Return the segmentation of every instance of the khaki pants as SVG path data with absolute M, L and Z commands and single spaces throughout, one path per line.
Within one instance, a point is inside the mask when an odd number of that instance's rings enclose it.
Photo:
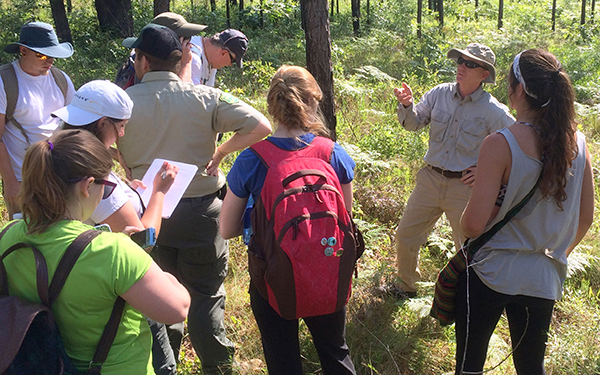
M 465 239 L 460 230 L 460 218 L 470 196 L 471 187 L 465 184 L 457 178 L 447 178 L 434 171 L 429 166 L 418 171 L 416 186 L 410 196 L 398 227 L 396 235 L 397 266 L 400 285 L 406 292 L 416 292 L 416 287 L 415 283 L 419 281 L 421 276 L 418 268 L 419 254 L 420 247 L 425 243 L 431 230 L 441 215 L 445 213 L 452 227 L 455 245 L 457 250 Z

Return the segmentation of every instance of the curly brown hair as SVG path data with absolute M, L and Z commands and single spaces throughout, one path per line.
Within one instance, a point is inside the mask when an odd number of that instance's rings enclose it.
M 575 96 L 573 87 L 570 78 L 554 55 L 547 51 L 539 49 L 531 49 L 522 52 L 519 63 L 521 74 L 527 88 L 526 100 L 531 110 L 535 111 L 537 115 L 533 125 L 538 131 L 541 141 L 543 160 L 543 175 L 539 186 L 545 198 L 554 197 L 558 206 L 562 209 L 562 204 L 567 198 L 565 188 L 567 181 L 567 173 L 578 151 L 576 139 L 576 114 L 574 106 Z M 512 91 L 520 84 L 514 74 L 512 64 L 509 75 L 509 83 Z

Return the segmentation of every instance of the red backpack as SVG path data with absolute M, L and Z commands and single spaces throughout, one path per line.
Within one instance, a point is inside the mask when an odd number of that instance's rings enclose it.
M 281 149 L 268 140 L 263 140 L 250 148 L 262 161 L 268 169 L 260 197 L 255 204 L 251 217 L 254 232 L 249 244 L 249 269 L 252 281 L 262 295 L 283 318 L 292 319 L 329 314 L 339 310 L 345 306 L 351 293 L 351 280 L 356 261 L 364 249 L 362 239 L 346 210 L 339 180 L 330 163 L 334 142 L 327 138 L 315 137 L 312 143 L 299 150 L 290 151 Z

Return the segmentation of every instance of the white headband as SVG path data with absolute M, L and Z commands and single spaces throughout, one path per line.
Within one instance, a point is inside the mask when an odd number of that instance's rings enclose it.
M 532 93 L 527 89 L 525 81 L 521 73 L 520 68 L 520 57 L 523 52 L 521 52 L 515 56 L 513 63 L 513 70 L 515 77 L 519 83 L 521 83 L 526 94 L 535 99 L 538 99 L 538 96 Z M 542 107 L 546 107 L 550 102 L 550 97 L 547 102 L 542 105 Z

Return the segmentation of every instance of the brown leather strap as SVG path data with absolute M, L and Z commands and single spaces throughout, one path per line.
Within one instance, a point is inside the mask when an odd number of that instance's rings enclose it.
M 48 306 L 49 299 L 48 286 L 48 271 L 45 259 L 41 252 L 37 248 L 21 242 L 11 246 L 11 247 L 6 250 L 0 259 L 0 270 L 2 286 L 2 294 L 8 296 L 8 282 L 6 270 L 3 261 L 6 257 L 17 250 L 25 248 L 30 248 L 33 252 L 35 260 L 37 289 L 40 300 L 42 303 Z
M 123 312 L 125 304 L 125 300 L 119 296 L 114 305 L 108 322 L 101 337 L 92 361 L 89 365 L 89 374 L 100 374 L 103 364 L 106 360 L 113 342 L 116 336 Z
M 61 259 L 56 269 L 49 287 L 49 303 L 48 307 L 51 307 L 56 300 L 70 273 L 74 265 L 83 251 L 91 242 L 95 238 L 102 232 L 92 229 L 80 234 L 68 247 Z
M 441 168 L 433 166 L 428 166 L 434 171 L 438 173 L 447 178 L 462 178 L 464 172 L 460 171 L 453 171 L 445 170 Z

